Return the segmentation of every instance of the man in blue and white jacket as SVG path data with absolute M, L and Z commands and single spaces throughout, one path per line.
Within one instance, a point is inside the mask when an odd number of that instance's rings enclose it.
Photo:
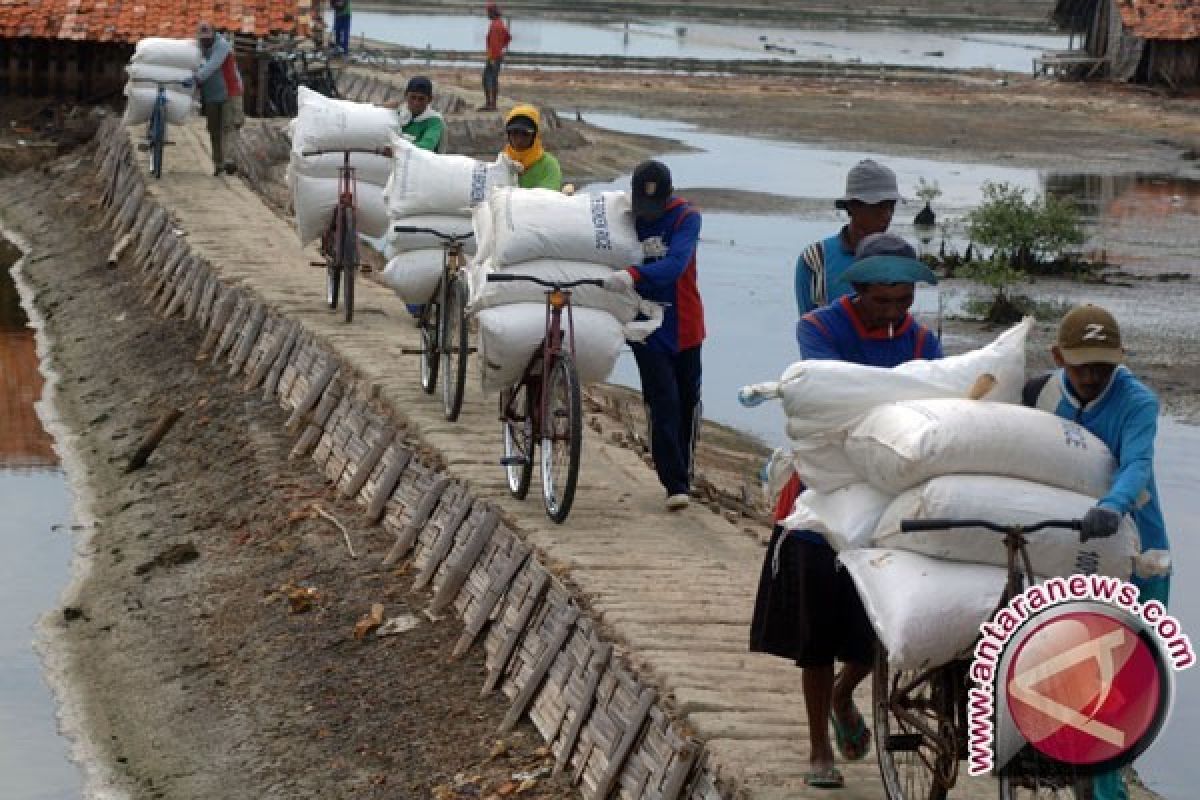
M 1115 535 L 1123 515 L 1130 514 L 1140 534 L 1141 554 L 1136 558 L 1133 582 L 1140 590 L 1142 604 L 1154 599 L 1167 606 L 1170 582 L 1169 545 L 1153 470 L 1153 454 L 1159 408 L 1158 397 L 1123 365 L 1124 353 L 1118 324 L 1108 311 L 1092 304 L 1074 307 L 1062 320 L 1052 354 L 1058 370 L 1027 383 L 1023 399 L 1026 405 L 1038 407 L 1077 422 L 1104 442 L 1118 463 L 1110 489 L 1083 518 L 1083 532 L 1089 537 Z M 1125 800 L 1128 796 L 1119 770 L 1094 777 L 1093 800 Z

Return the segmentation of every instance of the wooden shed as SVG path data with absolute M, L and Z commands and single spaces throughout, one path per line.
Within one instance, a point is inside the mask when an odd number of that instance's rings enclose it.
M 1102 60 L 1100 70 L 1088 70 L 1098 77 L 1105 77 L 1116 81 L 1166 85 L 1173 88 L 1200 85 L 1200 0 L 1058 0 L 1053 17 L 1067 31 L 1081 36 L 1086 57 Z
M 152 36 L 181 38 L 193 36 L 198 22 L 207 19 L 219 30 L 235 35 L 248 94 L 255 92 L 258 75 L 253 63 L 256 42 L 274 35 L 307 36 L 313 23 L 313 0 L 0 0 L 0 96 L 56 97 L 84 102 L 98 102 L 120 95 L 125 81 L 124 69 L 138 40 Z M 247 97 L 247 109 L 255 107 Z

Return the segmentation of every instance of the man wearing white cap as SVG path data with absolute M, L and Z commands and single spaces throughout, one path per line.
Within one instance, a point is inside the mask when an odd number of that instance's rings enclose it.
M 852 167 L 847 176 L 845 194 L 835 201 L 835 206 L 847 212 L 850 220 L 838 233 L 808 246 L 796 262 L 794 284 L 799 317 L 851 293 L 853 287 L 841 277 L 854 261 L 856 249 L 861 241 L 869 235 L 886 232 L 890 225 L 896 203 L 900 198 L 896 176 L 891 169 L 871 159 L 865 159 Z

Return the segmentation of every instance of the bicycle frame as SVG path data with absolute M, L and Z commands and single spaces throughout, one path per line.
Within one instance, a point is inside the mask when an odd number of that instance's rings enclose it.
M 547 424 L 548 415 L 547 411 L 548 393 L 544 391 L 547 379 L 555 363 L 563 351 L 562 345 L 564 336 L 562 324 L 563 309 L 566 309 L 567 323 L 566 334 L 568 353 L 574 359 L 575 351 L 573 309 L 571 302 L 571 291 L 567 289 L 552 289 L 547 291 L 546 305 L 545 334 L 541 351 L 541 374 L 538 381 L 537 396 L 537 414 L 534 424 L 542 439 L 554 437 L 553 426 Z M 532 362 L 526 370 L 526 376 L 534 366 Z

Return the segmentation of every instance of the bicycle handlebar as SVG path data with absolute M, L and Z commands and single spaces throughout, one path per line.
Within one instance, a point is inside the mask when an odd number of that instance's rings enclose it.
M 333 153 L 334 154 L 354 154 L 377 155 L 388 157 L 393 155 L 392 149 L 389 147 L 367 149 L 363 148 L 319 149 L 304 150 L 301 154 L 306 157 Z
M 194 84 L 192 80 L 188 79 L 181 79 L 177 80 L 158 80 L 152 81 L 158 89 L 170 85 L 178 85 L 187 88 L 194 88 Z
M 571 281 L 548 281 L 532 276 L 507 273 L 491 273 L 486 276 L 487 282 L 504 282 L 525 281 L 535 283 L 553 290 L 574 288 L 581 286 L 592 286 L 603 287 L 604 282 L 600 279 L 582 279 Z
M 907 519 L 901 521 L 901 532 L 937 531 L 959 528 L 981 527 L 1002 534 L 1017 533 L 1028 534 L 1048 528 L 1054 528 L 1082 531 L 1082 519 L 1050 519 L 1027 525 L 1001 525 L 987 520 L 975 519 Z
M 394 231 L 400 233 L 424 233 L 433 235 L 450 244 L 461 242 L 474 237 L 474 232 L 469 232 L 462 234 L 447 234 L 431 228 L 398 225 L 393 227 Z

